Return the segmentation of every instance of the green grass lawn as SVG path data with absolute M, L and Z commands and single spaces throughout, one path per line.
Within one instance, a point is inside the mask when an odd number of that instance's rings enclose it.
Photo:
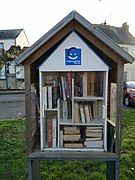
M 16 120 L 0 121 L 0 180 L 27 180 L 27 162 L 26 157 L 25 134 L 25 119 L 20 119 Z M 92 161 L 41 161 L 41 179 L 44 180 L 58 180 L 56 179 L 63 180 L 105 180 L 106 167 L 104 162 Z M 122 141 L 121 162 L 120 167 L 121 165 L 120 174 L 121 180 L 135 180 L 135 122 L 135 110 L 129 110 L 127 111 L 123 111 L 123 116 Z

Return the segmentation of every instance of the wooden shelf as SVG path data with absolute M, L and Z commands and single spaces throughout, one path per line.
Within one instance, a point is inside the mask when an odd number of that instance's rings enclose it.
M 89 151 L 85 152 L 85 151 L 80 152 L 70 151 L 70 153 L 67 151 L 60 151 L 62 150 L 53 151 L 47 150 L 49 151 L 40 152 L 42 151 L 36 151 L 31 153 L 28 157 L 28 159 L 35 160 L 33 159 L 38 160 L 98 160 L 113 161 L 117 161 L 119 160 L 119 156 L 114 153 L 106 152 L 87 152 Z
M 104 100 L 106 98 L 102 97 L 92 96 L 78 97 L 76 95 L 73 99 L 77 101 L 91 101 Z

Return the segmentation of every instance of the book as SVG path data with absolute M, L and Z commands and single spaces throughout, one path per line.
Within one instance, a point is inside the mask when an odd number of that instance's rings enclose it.
M 89 72 L 87 75 L 87 94 L 90 96 L 94 96 L 95 94 L 95 72 Z
M 72 99 L 72 72 L 68 72 L 68 79 L 69 83 L 70 95 L 70 99 Z
M 84 109 L 82 104 L 79 104 L 79 108 L 80 112 L 81 122 L 83 123 L 87 122 L 85 120 L 85 116 Z
M 66 101 L 66 97 L 65 88 L 64 76 L 61 76 L 61 84 L 62 88 L 63 100 Z
M 102 131 L 97 132 L 99 131 L 86 131 L 86 137 L 102 137 Z
M 57 101 L 59 97 L 58 86 L 52 86 L 52 108 L 56 108 L 57 106 Z
M 85 141 L 84 144 L 86 147 L 97 148 L 103 148 L 103 141 L 102 140 L 100 141 Z
M 46 97 L 47 95 L 47 101 L 48 99 L 47 104 L 48 102 L 48 108 L 51 109 L 58 107 L 57 106 L 57 101 L 59 97 L 58 88 L 58 86 L 49 86 L 46 88 L 48 88 L 47 93 Z
M 45 109 L 47 109 L 48 99 L 48 95 L 46 94 L 48 94 L 47 90 L 47 86 L 43 86 L 45 87 L 42 87 L 43 101 L 44 110 Z
M 80 119 L 79 106 L 77 102 L 74 102 L 74 123 L 80 123 L 82 121 Z
M 86 129 L 86 132 L 94 132 L 92 133 L 96 132 L 98 133 L 101 132 L 102 134 L 102 129 Z
M 48 108 L 51 109 L 52 109 L 53 105 L 52 107 L 52 86 L 48 86 Z
M 71 135 L 67 134 L 69 135 L 63 135 L 64 142 L 65 141 L 78 141 L 80 138 L 81 137 L 80 134 L 75 134 Z
M 90 104 L 89 107 L 88 105 L 89 110 L 90 122 L 92 122 L 92 117 L 93 119 L 92 114 L 92 109 Z
M 103 96 L 103 84 L 104 76 L 103 72 L 96 72 L 95 77 L 96 75 L 95 89 L 95 96 Z
M 101 126 L 87 126 L 86 129 L 89 130 L 98 130 L 96 131 L 101 130 L 104 128 Z
M 103 139 L 100 137 L 89 137 L 84 140 L 89 142 L 90 141 L 99 141 Z
M 68 130 L 64 130 L 64 134 L 66 135 L 67 134 L 80 134 L 80 129 L 66 129 Z
M 68 116 L 67 114 L 68 118 L 67 116 L 68 119 L 72 119 L 72 103 L 70 98 L 67 98 L 67 110 Z
M 114 151 L 115 141 L 116 126 L 116 125 L 113 121 L 109 120 L 107 122 L 107 149 L 109 152 L 113 152 Z
M 76 130 L 78 128 L 75 126 L 64 126 L 64 128 L 62 129 L 67 130 Z
M 56 131 L 57 127 L 56 123 L 56 119 L 55 116 L 52 120 L 52 147 L 55 148 L 56 146 L 56 142 L 57 136 Z
M 84 97 L 87 96 L 87 72 L 84 72 L 83 75 L 83 88 L 82 86 L 83 90 L 83 95 Z
M 83 144 L 81 143 L 74 142 L 76 143 L 64 143 L 64 147 L 67 148 L 82 148 L 83 146 Z
M 68 112 L 67 101 L 66 100 L 62 102 L 63 106 L 63 120 L 67 120 L 68 118 Z
M 48 148 L 51 148 L 52 146 L 52 119 L 50 119 L 52 118 L 48 119 L 47 124 L 48 129 L 47 136 Z
M 86 103 L 84 106 L 85 115 L 86 119 L 86 123 L 90 124 L 91 120 L 92 116 L 91 118 L 90 113 L 89 107 Z
M 60 130 L 60 147 L 63 147 L 63 130 Z
M 94 96 L 95 86 L 95 72 L 91 72 L 91 80 L 90 84 L 91 92 L 91 96 Z

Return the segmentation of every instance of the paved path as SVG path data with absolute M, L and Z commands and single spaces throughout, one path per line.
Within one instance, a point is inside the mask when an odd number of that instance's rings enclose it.
M 0 120 L 16 119 L 17 118 L 21 117 L 25 117 L 25 98 L 23 93 L 19 94 L 0 94 Z

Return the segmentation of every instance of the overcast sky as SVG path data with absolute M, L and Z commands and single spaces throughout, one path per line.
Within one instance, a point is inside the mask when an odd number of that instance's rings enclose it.
M 0 5 L 0 29 L 18 29 L 23 28 L 25 31 L 28 39 L 31 45 L 55 25 L 62 19 L 72 11 L 75 10 L 90 22 L 95 24 L 98 23 L 98 24 L 102 23 L 106 20 L 107 24 L 109 25 L 121 27 L 122 23 L 126 22 L 129 26 L 129 30 L 135 37 L 135 0 L 78 0 L 21 0 L 1 0 Z

